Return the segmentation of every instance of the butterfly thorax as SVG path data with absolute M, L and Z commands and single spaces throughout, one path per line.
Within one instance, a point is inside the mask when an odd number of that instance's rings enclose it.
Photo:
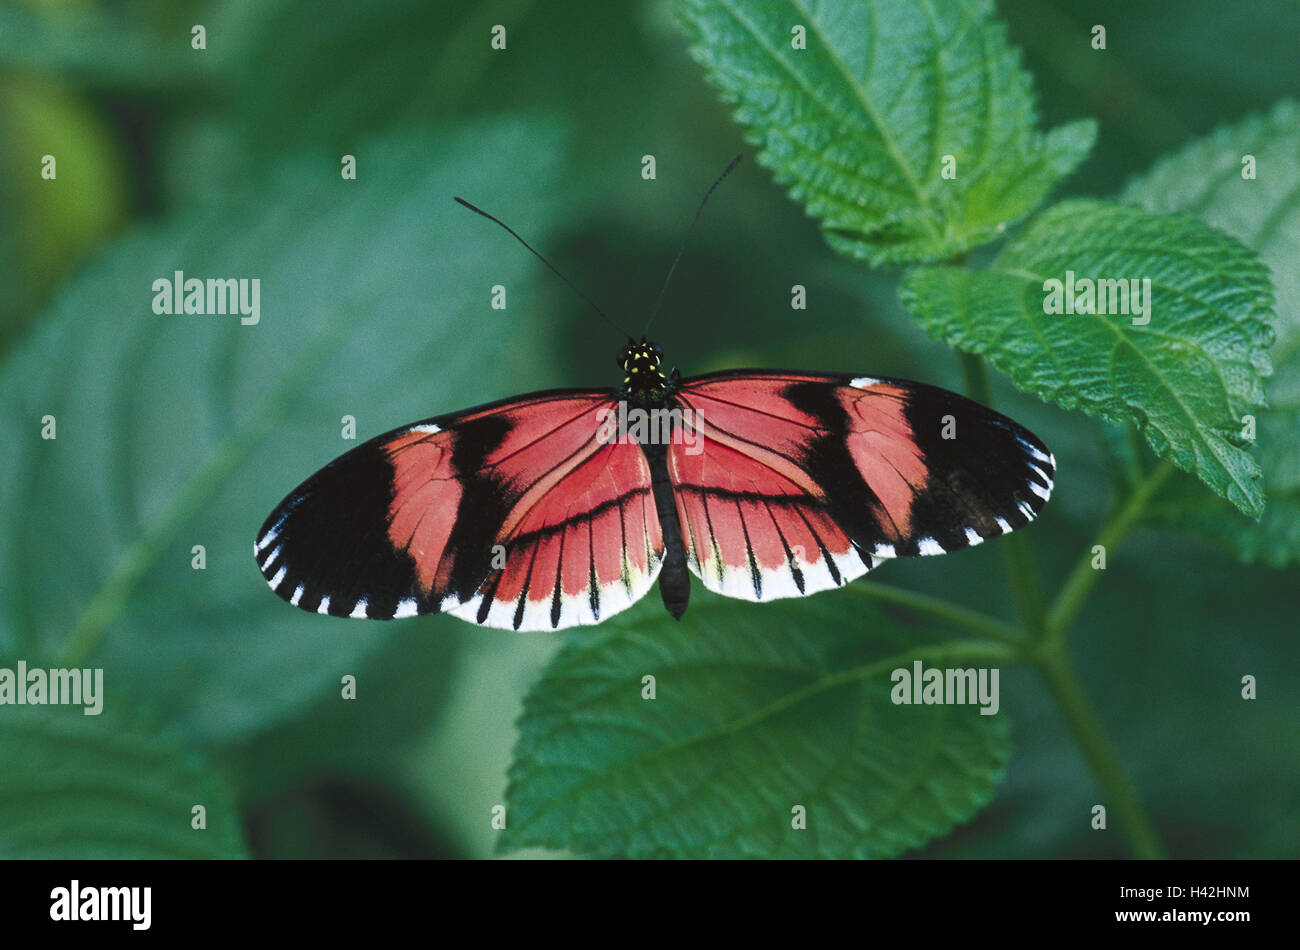
M 643 338 L 640 343 L 629 343 L 620 353 L 617 360 L 624 372 L 624 378 L 619 393 L 631 406 L 646 408 L 664 404 L 678 390 L 680 375 L 675 367 L 670 373 L 665 373 L 662 363 L 662 351 L 659 346 Z

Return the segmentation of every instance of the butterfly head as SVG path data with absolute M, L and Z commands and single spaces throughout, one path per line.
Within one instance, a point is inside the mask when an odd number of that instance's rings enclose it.
M 662 395 L 668 391 L 677 378 L 677 370 L 670 374 L 666 373 L 662 365 L 663 351 L 657 344 L 648 341 L 643 337 L 640 343 L 631 342 L 620 351 L 617 361 L 624 372 L 623 391 L 628 394 Z

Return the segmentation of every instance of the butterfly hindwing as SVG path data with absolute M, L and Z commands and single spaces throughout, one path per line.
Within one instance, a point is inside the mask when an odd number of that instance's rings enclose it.
M 1013 421 L 953 392 L 902 380 L 771 371 L 736 371 L 686 379 L 676 397 L 689 430 L 669 451 L 669 463 L 689 566 L 712 591 L 752 600 L 803 595 L 848 582 L 886 558 L 946 553 L 1022 527 L 1039 512 L 1050 495 L 1055 468 L 1052 456 L 1037 438 Z
M 628 607 L 652 586 L 662 559 L 663 547 L 645 456 L 635 443 L 598 439 L 601 410 L 612 404 L 609 394 L 567 390 L 530 395 L 426 421 L 385 433 L 335 460 L 290 494 L 265 522 L 253 549 L 263 574 L 278 595 L 302 608 L 327 614 L 384 619 L 445 611 L 484 625 L 517 629 L 549 629 L 594 622 Z

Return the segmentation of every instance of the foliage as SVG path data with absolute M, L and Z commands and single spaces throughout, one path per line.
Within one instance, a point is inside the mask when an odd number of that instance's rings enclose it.
M 1217 4 L 1199 9 L 1200 33 L 1163 49 L 1131 36 L 1095 52 L 1083 22 L 1138 23 L 1118 0 L 1079 14 L 1071 4 L 857 0 L 674 0 L 640 5 L 632 18 L 581 3 L 490 0 L 469 10 L 402 0 L 343 0 L 329 17 L 306 17 L 293 1 L 222 3 L 0 10 L 0 277 L 15 291 L 0 309 L 0 664 L 102 666 L 109 686 L 105 712 L 0 706 L 0 853 L 9 856 L 275 856 L 391 853 L 397 839 L 453 855 L 537 848 L 607 856 L 1179 855 L 1295 856 L 1296 702 L 1279 688 L 1294 657 L 1294 577 L 1264 570 L 1300 560 L 1300 299 L 1293 262 L 1300 245 L 1300 109 L 1291 101 L 1242 120 L 1286 91 L 1299 10 L 1279 4 L 1266 31 Z M 700 194 L 744 135 L 758 150 L 713 198 L 676 275 L 655 333 L 686 373 L 751 363 L 908 376 L 968 391 L 1030 425 L 1055 450 L 1061 479 L 1045 517 L 1022 535 L 925 563 L 893 563 L 843 591 L 756 607 L 696 591 L 683 622 L 670 621 L 654 597 L 596 629 L 531 640 L 438 617 L 387 626 L 305 616 L 268 595 L 247 550 L 260 520 L 296 481 L 342 450 L 341 417 L 355 415 L 359 439 L 409 420 L 548 385 L 606 384 L 617 342 L 531 257 L 450 200 L 457 193 L 502 216 L 623 324 L 640 325 Z M 889 671 L 913 663 L 1002 669 L 1002 710 L 893 704 Z M 151 282 L 174 273 L 260 277 L 263 319 L 154 315 Z M 1045 314 L 1043 281 L 1064 275 L 1152 278 L 1152 321 Z M 32 176 L 46 142 L 61 153 L 59 184 Z M 1092 803 L 1106 802 L 1117 833 L 1098 835 L 1086 823 Z M 1181 4 L 1150 10 L 1147 29 L 1183 22 Z M 1255 703 L 1238 698 L 1243 673 L 1270 683 Z M 207 20 L 210 50 L 188 50 L 190 23 Z M 793 283 L 808 285 L 809 312 L 790 316 Z M 508 23 L 509 49 L 492 52 L 487 30 Z M 1221 70 L 1257 61 L 1226 93 Z M 189 828 L 194 803 L 207 805 L 208 832 Z M 343 153 L 358 156 L 357 181 L 339 178 Z M 508 286 L 508 310 L 488 306 L 494 284 Z M 640 178 L 645 153 L 658 156 L 658 180 Z M 39 439 L 43 416 L 57 417 L 58 439 Z M 353 789 L 342 811 L 321 788 Z M 357 676 L 357 700 L 341 699 L 343 676 Z M 1108 570 L 1092 570 L 1095 544 L 1107 548 Z M 294 826 L 286 814 L 330 816 Z
M 6 777 L 6 794 L 0 797 L 0 856 L 7 858 L 227 858 L 244 856 L 246 852 L 230 792 L 179 736 L 153 722 L 140 721 L 131 707 L 113 703 L 98 715 L 48 715 L 36 708 L 9 710 L 0 722 L 0 765 Z M 192 827 L 201 815 L 202 830 Z
M 1010 751 L 1005 719 L 981 715 L 975 706 L 918 706 L 903 718 L 890 700 L 891 671 L 923 657 L 930 664 L 966 665 L 1005 659 L 999 648 L 929 642 L 847 591 L 812 602 L 735 607 L 713 601 L 693 605 L 690 626 L 665 617 L 636 621 L 618 618 L 566 646 L 527 697 L 508 796 L 513 814 L 503 846 L 544 845 L 609 856 L 652 857 L 891 857 L 946 832 L 988 801 Z M 805 809 L 807 829 L 792 829 L 792 809 Z M 654 677 L 654 695 L 646 694 L 645 674 Z
M 1258 467 L 1240 433 L 1243 418 L 1263 402 L 1262 376 L 1270 371 L 1266 351 L 1271 342 L 1272 295 L 1267 267 L 1247 247 L 1193 219 L 1086 201 L 1069 201 L 1047 210 L 1002 250 L 988 271 L 934 266 L 910 272 L 903 286 L 904 303 L 929 333 L 969 352 L 985 355 L 1024 389 L 1065 406 L 1137 426 L 1159 456 L 1173 459 L 1247 514 L 1258 518 L 1265 502 Z M 1106 277 L 1123 281 L 1149 280 L 1144 314 L 1078 315 L 1044 312 L 1048 278 L 1072 286 L 1075 277 L 1091 281 Z
M 908 0 L 861 3 L 806 3 L 795 0 L 679 0 L 678 12 L 696 42 L 693 52 L 728 101 L 737 103 L 736 119 L 752 128 L 750 139 L 763 147 L 758 156 L 822 224 L 834 249 L 878 263 L 941 259 L 988 241 L 1039 204 L 1057 181 L 1074 169 L 1090 150 L 1096 127 L 1085 120 L 1042 134 L 1035 127 L 1037 118 L 1031 85 L 987 0 L 922 7 L 920 16 Z M 955 162 L 956 179 L 941 174 L 946 155 Z
M 1270 112 L 1218 130 L 1206 140 L 1195 142 L 1128 185 L 1123 198 L 1158 212 L 1185 211 L 1233 235 L 1255 249 L 1270 267 L 1277 296 L 1277 341 L 1271 353 L 1275 371 L 1266 386 L 1267 406 L 1258 412 L 1256 442 L 1269 504 L 1257 523 L 1236 516 L 1205 494 L 1180 483 L 1151 510 L 1152 517 L 1172 526 L 1195 530 L 1217 540 L 1248 564 L 1259 561 L 1280 567 L 1300 560 L 1300 417 L 1300 275 L 1294 265 L 1300 250 L 1300 207 L 1294 199 L 1300 183 L 1300 108 L 1294 100 L 1282 101 Z M 1242 178 L 1244 156 L 1251 156 L 1260 171 L 1254 179 Z

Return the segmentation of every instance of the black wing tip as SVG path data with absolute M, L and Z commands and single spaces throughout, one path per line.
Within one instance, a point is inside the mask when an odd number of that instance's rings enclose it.
M 333 617 L 376 620 L 396 620 L 441 613 L 441 599 L 409 593 L 399 596 L 366 595 L 327 593 L 292 569 L 279 547 L 274 544 L 264 544 L 266 533 L 265 529 L 253 546 L 254 556 L 264 580 L 277 597 L 305 612 Z

